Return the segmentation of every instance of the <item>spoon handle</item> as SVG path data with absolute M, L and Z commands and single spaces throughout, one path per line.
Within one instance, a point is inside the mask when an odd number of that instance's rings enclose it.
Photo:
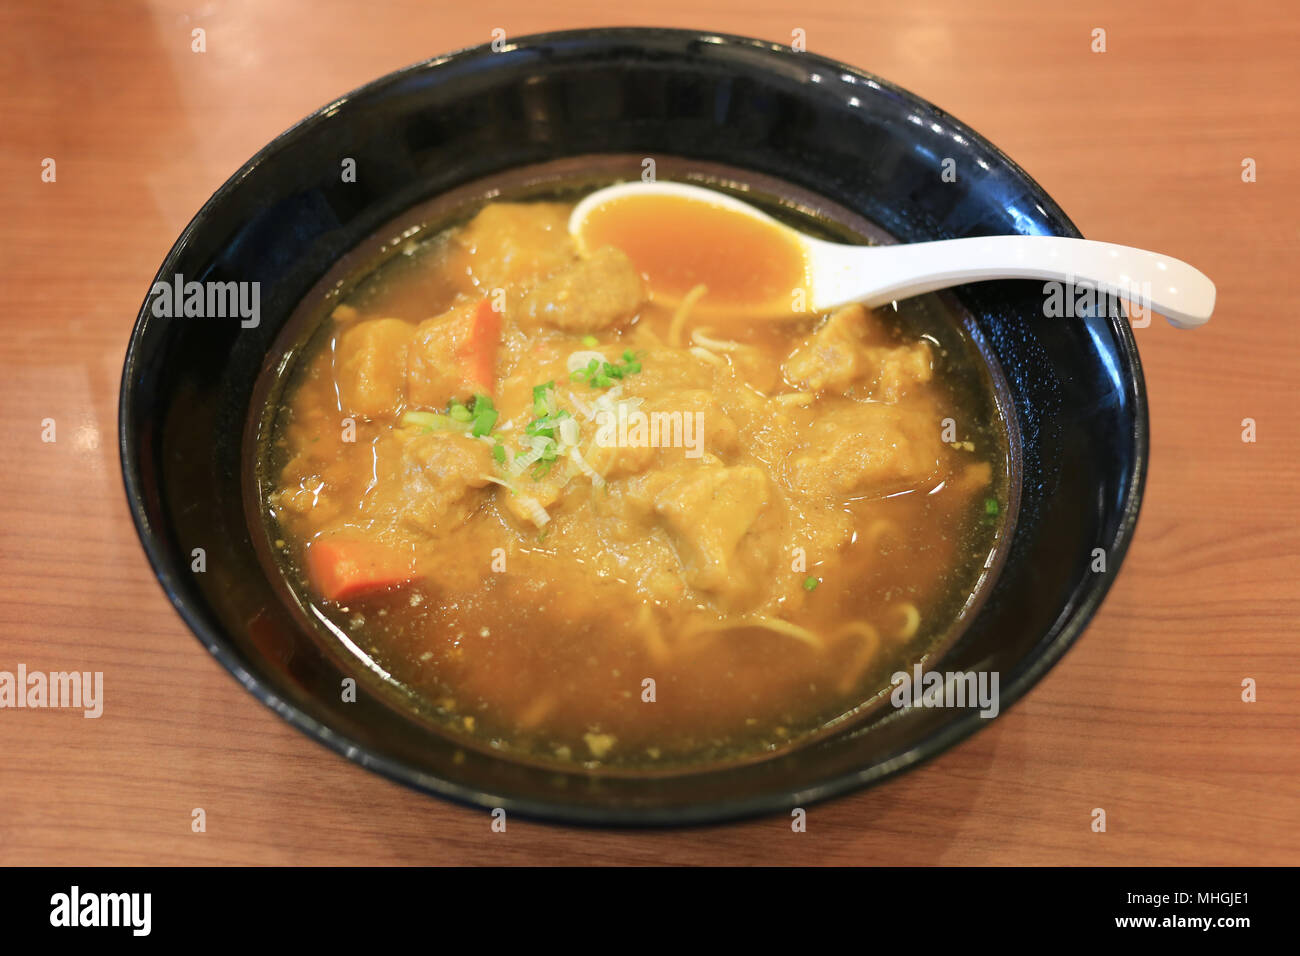
M 991 236 L 888 246 L 849 246 L 812 240 L 814 303 L 818 308 L 857 300 L 872 306 L 964 283 L 995 279 L 1038 279 L 1063 283 L 1062 296 L 1073 298 L 1083 286 L 1156 310 L 1178 328 L 1192 328 L 1205 324 L 1212 314 L 1216 295 L 1215 285 L 1206 275 L 1183 261 L 1146 250 L 1090 240 L 1044 236 Z M 1044 290 L 1046 310 L 1050 291 Z

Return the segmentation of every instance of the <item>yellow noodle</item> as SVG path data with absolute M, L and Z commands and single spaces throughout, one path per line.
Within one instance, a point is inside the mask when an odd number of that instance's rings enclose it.
M 878 642 L 879 634 L 875 627 L 863 620 L 855 620 L 844 625 L 834 632 L 832 638 L 832 643 L 837 643 L 849 637 L 857 637 L 872 642 Z
M 691 339 L 696 344 L 715 351 L 733 351 L 753 347 L 736 341 L 713 339 L 709 334 L 712 329 L 698 328 L 692 331 Z
M 895 606 L 902 615 L 904 620 L 902 629 L 895 635 L 899 640 L 906 641 L 915 636 L 919 628 L 921 617 L 918 608 L 912 602 L 906 602 Z
M 702 360 L 714 365 L 724 365 L 725 361 L 720 357 L 707 349 L 697 346 L 690 349 L 691 353 Z
M 839 682 L 839 692 L 848 693 L 858 682 L 878 652 L 880 645 L 879 635 L 875 628 L 864 621 L 855 621 L 836 631 L 832 643 L 837 643 L 847 637 L 861 638 L 862 646 L 852 663 Z
M 819 650 L 824 649 L 825 645 L 821 637 L 807 629 L 780 619 L 764 616 L 746 619 L 747 626 L 760 627 L 795 638 Z
M 700 284 L 692 288 L 680 302 L 671 320 L 668 332 L 668 340 L 670 345 L 674 347 L 680 347 L 682 330 L 692 308 L 707 292 L 707 286 Z
M 735 630 L 746 628 L 760 628 L 794 638 L 818 650 L 824 650 L 825 644 L 820 636 L 808 629 L 780 619 L 764 615 L 758 615 L 730 621 L 718 622 L 704 625 L 690 632 L 692 636 L 701 633 Z

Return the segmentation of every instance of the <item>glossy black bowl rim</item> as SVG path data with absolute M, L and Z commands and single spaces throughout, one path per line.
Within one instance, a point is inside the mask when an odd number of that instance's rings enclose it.
M 397 760 L 371 753 L 366 746 L 333 730 L 282 697 L 242 667 L 235 648 L 219 630 L 208 625 L 183 598 L 146 515 L 141 479 L 133 453 L 139 435 L 126 413 L 139 359 L 139 348 L 148 318 L 149 298 L 147 293 L 129 339 L 119 393 L 119 452 L 128 507 L 147 558 L 166 595 L 197 639 L 251 694 L 301 732 L 357 764 L 409 787 L 480 809 L 488 806 L 538 821 L 597 826 L 686 826 L 744 819 L 807 805 L 870 786 L 939 755 L 991 722 L 970 710 L 891 759 L 859 771 L 842 774 L 800 790 L 764 794 L 750 798 L 659 809 L 573 806 L 526 798 L 500 797 L 416 770 Z M 1121 567 L 1135 529 L 1145 485 L 1149 447 L 1149 418 L 1145 384 L 1136 344 L 1129 323 L 1122 318 L 1114 323 L 1134 387 L 1135 455 L 1106 569 L 1093 575 L 1075 607 L 1054 638 L 1027 658 L 1028 666 L 1001 692 L 999 716 L 1017 702 L 1073 645 L 1097 611 Z M 425 59 L 373 80 L 328 103 L 275 137 L 234 173 L 199 209 L 167 254 L 153 281 L 169 278 L 176 253 L 187 245 L 198 223 L 252 171 L 287 144 L 330 118 L 340 107 L 359 96 L 370 95 L 419 72 L 481 53 L 486 43 Z M 746 47 L 778 54 L 792 54 L 788 46 L 738 35 L 659 27 L 612 27 L 548 32 L 511 38 L 512 47 L 527 47 L 567 41 L 607 41 L 634 44 L 640 40 L 664 39 Z M 1025 181 L 1046 213 L 1061 223 L 1067 236 L 1082 237 L 1080 231 L 1041 186 L 1011 158 L 976 131 L 928 101 L 880 77 L 844 63 L 802 51 L 799 59 L 874 83 L 909 102 L 919 112 L 937 117 L 986 149 Z

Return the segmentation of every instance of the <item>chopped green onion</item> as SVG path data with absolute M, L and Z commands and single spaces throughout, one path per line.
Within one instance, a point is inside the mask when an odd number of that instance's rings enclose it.
M 453 402 L 450 407 L 448 414 L 455 420 L 461 422 L 468 422 L 472 420 L 473 416 L 469 409 L 459 402 Z
M 539 459 L 554 460 L 556 456 L 558 445 L 553 437 L 538 435 L 533 437 L 531 451 L 521 452 L 516 456 L 516 460 L 526 462 L 535 461 Z
M 642 369 L 641 364 L 635 360 L 635 355 L 630 349 L 623 352 L 625 363 L 619 364 L 592 359 L 585 368 L 575 370 L 569 374 L 572 381 L 587 381 L 592 388 L 608 388 L 628 375 L 639 373 Z
M 811 592 L 815 590 L 821 582 L 816 576 L 807 576 L 803 582 L 803 586 L 805 590 Z
M 985 499 L 985 515 L 996 516 L 999 512 L 999 505 L 996 498 L 989 497 Z
M 552 381 L 533 387 L 533 406 L 534 414 L 539 417 L 554 414 L 556 407 L 554 395 L 555 382 Z
M 599 343 L 598 339 L 592 335 L 584 335 L 581 340 L 582 344 L 589 348 L 595 348 Z
M 527 435 L 543 436 L 549 438 L 554 438 L 554 432 L 563 421 L 572 417 L 568 410 L 561 410 L 555 414 L 536 418 L 527 424 L 524 430 Z
M 465 431 L 465 423 L 457 420 L 453 416 L 424 411 L 411 410 L 404 413 L 401 418 L 400 425 L 407 427 L 421 427 L 427 432 L 438 430 Z
M 494 410 L 494 405 L 490 396 L 481 393 L 475 395 L 473 407 L 473 413 L 477 415 L 486 410 Z
M 497 463 L 504 464 L 506 457 L 506 450 L 504 446 L 500 444 L 496 444 L 492 447 L 491 452 L 492 456 Z
M 497 421 L 498 413 L 495 409 L 488 408 L 477 412 L 474 417 L 471 433 L 474 437 L 480 437 L 488 434 Z

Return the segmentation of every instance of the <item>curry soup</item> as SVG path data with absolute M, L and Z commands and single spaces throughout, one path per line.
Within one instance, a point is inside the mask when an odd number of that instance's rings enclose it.
M 984 362 L 935 296 L 874 313 L 854 305 L 823 316 L 797 312 L 803 273 L 758 230 L 642 206 L 630 219 L 592 223 L 582 255 L 568 233 L 569 202 L 490 202 L 461 224 L 414 244 L 356 284 L 290 371 L 262 453 L 262 497 L 270 538 L 292 588 L 372 670 L 405 689 L 425 715 L 467 742 L 528 759 L 632 771 L 743 759 L 788 747 L 860 707 L 955 628 L 995 550 L 1007 502 L 1007 442 Z M 786 315 L 761 321 L 732 319 L 717 305 L 786 297 Z

